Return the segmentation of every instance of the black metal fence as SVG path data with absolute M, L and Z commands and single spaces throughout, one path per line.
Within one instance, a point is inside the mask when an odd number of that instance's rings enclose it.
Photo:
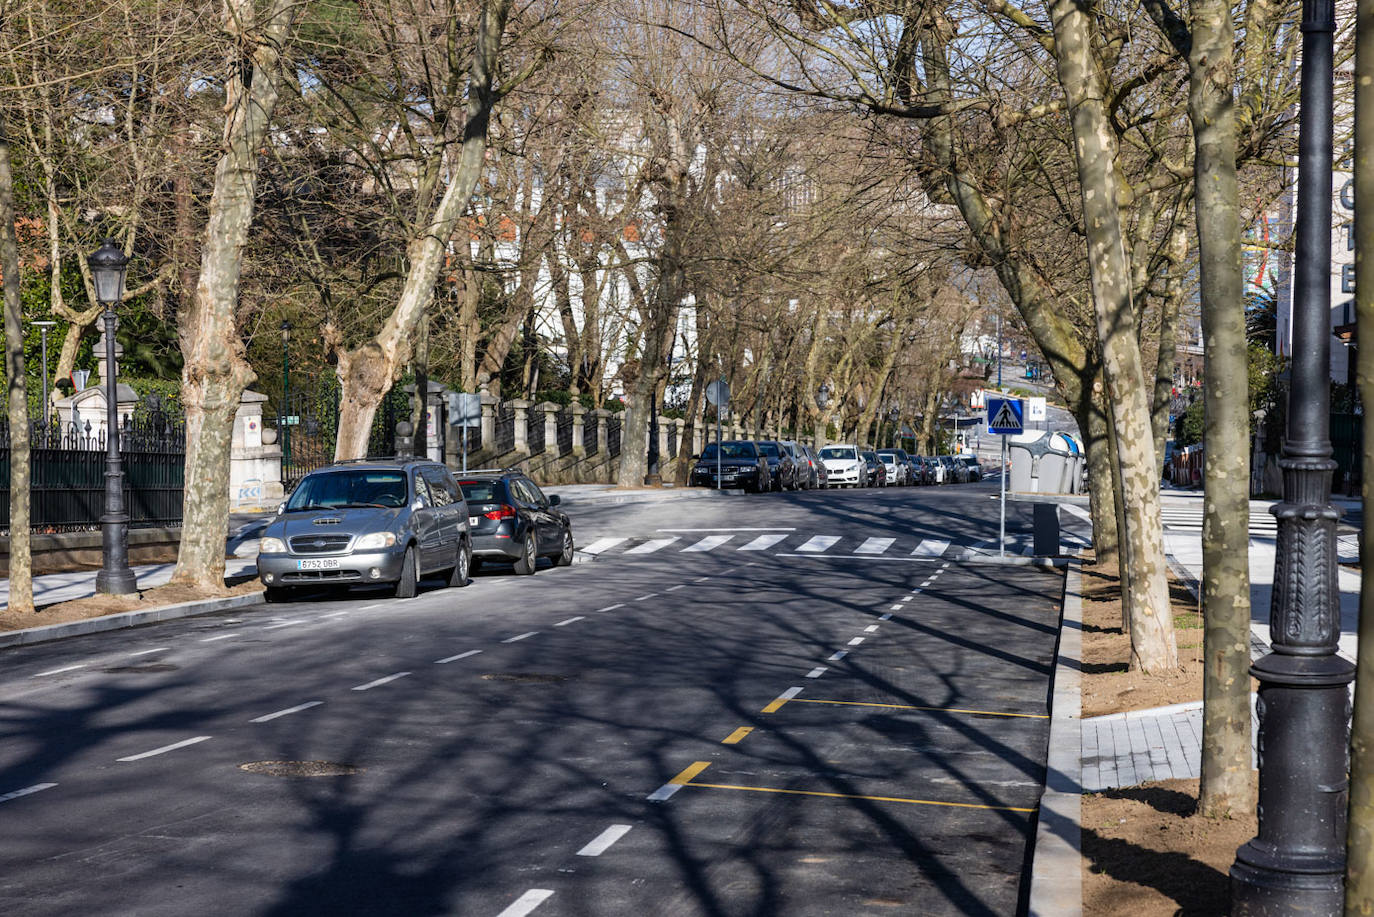
M 283 451 L 283 484 L 288 493 L 308 471 L 331 464 L 334 460 L 340 412 L 340 388 L 336 379 L 329 379 L 310 389 L 291 392 L 285 411 L 279 412 L 278 423 L 279 441 Z M 410 418 L 411 400 L 406 392 L 398 387 L 392 389 L 384 398 L 375 415 L 369 435 L 368 458 L 389 457 L 395 454 L 395 425 L 401 420 Z
M 515 407 L 503 402 L 497 406 L 495 429 L 495 445 L 497 453 L 502 455 L 514 451 L 515 445 Z
M 41 422 L 30 423 L 30 529 L 38 533 L 98 530 L 104 505 L 107 453 L 104 432 L 92 431 L 91 425 L 42 428 Z M 175 526 L 182 522 L 185 454 L 185 424 L 181 416 L 152 410 L 133 422 L 126 421 L 119 434 L 124 483 L 124 496 L 132 527 Z M 0 528 L 8 530 L 10 518 L 10 430 L 8 422 L 0 422 Z
M 530 455 L 539 455 L 546 449 L 545 436 L 545 425 L 544 412 L 531 407 L 526 412 L 526 438 Z
M 586 456 L 596 455 L 599 450 L 599 418 L 594 412 L 588 412 L 584 417 L 584 443 Z
M 607 419 L 607 449 L 608 457 L 615 458 L 620 454 L 621 446 L 621 415 L 613 415 Z
M 574 413 L 571 406 L 566 406 L 557 414 L 557 446 L 559 455 L 567 455 L 572 452 L 573 446 Z

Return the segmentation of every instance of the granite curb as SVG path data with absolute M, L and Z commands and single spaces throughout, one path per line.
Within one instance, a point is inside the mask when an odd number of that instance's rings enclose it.
M 1081 672 L 1081 569 L 1077 560 L 1067 567 L 1059 644 L 1054 668 L 1045 793 L 1041 797 L 1033 850 L 1028 915 L 1032 917 L 1082 917 L 1081 812 L 1082 799 Z
M 0 633 L 0 649 L 29 645 L 89 634 L 127 628 L 237 608 L 260 603 L 263 599 L 261 591 L 244 594 L 182 603 L 154 608 L 124 612 L 88 619 Z

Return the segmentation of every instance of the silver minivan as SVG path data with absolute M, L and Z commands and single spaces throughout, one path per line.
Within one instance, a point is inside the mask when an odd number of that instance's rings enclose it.
M 428 574 L 444 570 L 451 586 L 467 586 L 473 553 L 466 504 L 453 476 L 443 464 L 426 460 L 344 462 L 312 471 L 303 478 L 262 533 L 257 564 L 267 601 L 284 601 L 297 587 L 366 584 L 393 584 L 396 597 L 414 597 L 419 579 Z

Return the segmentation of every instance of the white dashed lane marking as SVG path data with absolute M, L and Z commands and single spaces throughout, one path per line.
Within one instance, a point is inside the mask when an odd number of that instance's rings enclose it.
M 789 536 L 786 534 L 770 534 L 759 536 L 739 548 L 738 551 L 763 551 L 783 541 Z
M 856 554 L 883 554 L 895 542 L 895 538 L 884 538 L 872 537 L 866 539 L 855 551 Z
M 847 654 L 847 650 L 838 650 L 827 659 L 827 661 L 836 662 L 842 660 Z
M 708 551 L 727 543 L 732 539 L 733 535 L 712 535 L 703 538 L 691 545 L 683 549 L 683 553 Z
M 863 643 L 865 639 L 864 637 L 856 637 L 851 639 L 848 643 L 849 646 L 855 646 L 859 645 Z
M 497 917 L 525 917 L 532 912 L 542 903 L 554 894 L 553 890 L 541 889 L 530 889 L 500 913 Z
M 212 736 L 199 736 L 137 754 L 118 758 L 118 762 L 130 762 L 156 756 L 209 740 Z
M 137 657 L 164 652 L 170 650 L 170 647 L 161 647 L 129 653 L 129 657 Z
M 604 552 L 624 542 L 626 538 L 601 538 L 579 549 L 582 553 L 596 555 Z
M 435 664 L 445 664 L 480 654 L 483 650 L 471 650 L 437 660 L 436 659 Z
M 618 603 L 599 609 L 595 613 L 607 612 L 618 609 L 624 607 L 624 603 Z
M 949 548 L 950 544 L 949 540 L 927 539 L 922 541 L 912 553 L 912 556 L 923 557 L 939 557 Z
M 561 627 L 586 619 L 582 616 L 575 616 L 559 622 L 554 625 L 556 627 Z
M 669 537 L 671 538 L 656 539 L 650 540 L 626 551 L 625 554 L 647 554 L 656 552 L 678 541 L 678 537 Z
M 507 638 L 501 641 L 504 644 L 514 643 L 528 638 L 537 635 L 538 631 L 528 632 Z
M 250 723 L 264 723 L 285 716 L 306 710 L 317 706 L 322 705 L 323 701 L 311 701 L 292 707 L 281 710 L 252 719 Z
M 796 549 L 798 552 L 817 553 L 826 551 L 840 541 L 840 536 L 818 536 L 813 537 Z
M 621 838 L 630 831 L 632 826 L 621 824 L 615 824 L 603 831 L 600 835 L 577 852 L 577 856 L 596 857 L 602 854 Z
M 387 684 L 410 675 L 410 672 L 398 672 L 352 688 L 353 691 L 364 691 Z
M 44 677 L 59 674 L 84 668 L 88 664 L 75 664 L 36 673 L 30 677 Z
M 820 666 L 812 669 L 805 677 L 810 678 L 818 678 L 828 670 L 828 667 Z
M 57 786 L 59 784 L 53 783 L 42 783 L 6 793 L 0 795 L 0 803 L 16 799 L 46 790 Z
M 201 642 L 212 642 L 227 639 L 235 638 L 240 635 L 236 633 L 230 633 L 228 634 L 223 634 L 201 639 Z

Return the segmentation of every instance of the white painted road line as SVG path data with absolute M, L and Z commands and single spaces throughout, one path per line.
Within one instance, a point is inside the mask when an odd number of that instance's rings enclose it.
M 828 670 L 828 667 L 820 666 L 812 669 L 805 677 L 815 679 L 813 678 L 818 678 Z
M 683 553 L 709 551 L 730 541 L 734 535 L 711 535 L 706 537 L 683 549 Z
M 658 551 L 680 540 L 677 536 L 668 538 L 650 540 L 626 551 L 625 554 L 646 554 Z
M 586 619 L 582 616 L 575 616 L 554 624 L 555 627 L 561 627 Z
M 847 645 L 853 647 L 862 644 L 866 638 L 860 637 L 855 637 L 850 640 Z
M 34 674 L 29 677 L 44 677 L 63 673 L 83 668 L 88 664 L 75 664 Z
M 892 612 L 887 612 L 880 616 L 879 619 L 881 621 L 886 621 L 892 619 Z
M 411 674 L 410 672 L 398 672 L 352 688 L 353 691 L 365 691 L 397 680 Z
M 887 538 L 869 537 L 855 551 L 856 554 L 882 554 L 895 542 L 895 538 Z
M 797 552 L 810 553 L 823 552 L 827 550 L 840 540 L 840 536 L 814 536 L 805 543 L 798 547 Z
M 118 762 L 130 762 L 159 755 L 208 740 L 212 736 L 199 736 L 134 755 L 118 758 Z
M 318 616 L 321 619 L 328 619 L 346 615 L 350 613 L 350 610 L 341 610 Z
M 595 613 L 607 612 L 618 609 L 624 607 L 624 603 L 618 603 L 599 609 Z
M 541 632 L 536 631 L 532 632 L 527 632 L 500 641 L 504 644 L 508 644 L 520 641 L 536 635 Z
M 701 582 L 705 582 L 711 579 L 711 576 L 703 576 L 698 578 L 693 581 L 699 583 Z
M 658 596 L 660 594 L 656 593 L 650 593 L 637 597 L 634 601 L 644 601 L 651 598 Z
M 459 654 L 443 658 L 435 661 L 435 664 L 445 664 L 480 654 L 483 650 L 470 650 Z
M 601 538 L 579 549 L 582 553 L 596 555 L 604 552 L 628 540 L 623 538 Z
M 892 611 L 897 611 L 904 610 L 904 603 L 897 603 L 899 604 L 894 604 L 890 607 Z
M 759 536 L 737 549 L 740 551 L 763 551 L 785 540 L 789 537 L 787 534 L 770 534 Z
M 357 610 L 364 611 L 373 610 L 386 607 L 392 603 L 386 602 L 382 603 L 374 603 L 360 608 Z
M 847 650 L 841 650 L 832 654 L 826 661 L 838 662 L 847 656 Z
M 879 630 L 879 625 L 875 624 L 865 628 L 866 633 L 871 633 L 875 632 Z
M 950 544 L 949 540 L 930 539 L 926 539 L 921 541 L 912 553 L 913 556 L 924 557 L 939 557 L 949 548 Z
M 542 903 L 554 894 L 554 890 L 540 889 L 530 889 L 512 904 L 499 913 L 498 917 L 525 917 L 532 912 Z
M 712 528 L 661 528 L 656 530 L 660 532 L 680 532 L 684 533 L 707 532 L 761 532 L 770 531 L 793 532 L 796 528 L 788 527 L 716 527 Z
M 659 802 L 666 801 L 682 788 L 683 784 L 673 783 L 669 783 L 662 786 L 647 797 L 647 801 Z
M 163 652 L 170 650 L 170 647 L 160 647 L 151 649 L 129 653 L 129 657 L 138 657 Z
M 59 785 L 55 783 L 43 783 L 34 785 L 4 794 L 0 794 L 0 803 L 30 795 Z
M 679 584 L 668 588 L 663 591 L 667 592 L 671 592 L 679 590 L 686 587 L 687 584 Z
M 621 824 L 617 824 L 609 827 L 589 843 L 577 852 L 577 856 L 596 857 L 602 854 L 621 838 L 630 831 L 632 826 Z
M 214 636 L 202 639 L 200 642 L 212 642 L 227 639 L 235 638 L 240 635 L 236 633 L 228 633 Z
M 262 723 L 270 721 L 274 719 L 292 714 L 321 705 L 323 701 L 311 701 L 252 719 L 250 723 Z
M 300 620 L 288 620 L 265 626 L 263 629 L 266 630 L 274 629 L 291 626 L 302 623 L 304 622 Z

